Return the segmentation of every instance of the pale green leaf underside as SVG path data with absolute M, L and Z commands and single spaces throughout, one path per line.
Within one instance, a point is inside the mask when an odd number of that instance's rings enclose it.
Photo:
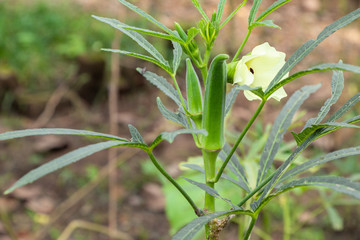
M 128 141 L 127 139 L 108 134 L 99 133 L 91 131 L 61 128 L 42 128 L 38 129 L 34 129 L 20 130 L 2 133 L 0 135 L 0 141 L 30 136 L 43 135 L 75 135 L 93 137 L 115 140 L 127 142 Z
M 273 20 L 263 20 L 265 21 L 255 22 L 250 25 L 250 28 L 254 28 L 256 27 L 263 26 L 268 27 L 281 29 L 280 27 L 273 22 Z
M 159 97 L 157 97 L 157 105 L 160 112 L 165 118 L 169 120 L 179 124 L 185 127 L 185 128 L 189 128 L 189 126 L 186 117 L 183 113 L 180 112 L 176 113 L 172 112 L 165 107 L 161 101 Z
M 136 143 L 138 143 L 146 145 L 140 133 L 139 132 L 133 125 L 129 124 L 128 127 L 131 135 L 131 137 L 132 135 L 131 142 Z
M 31 171 L 18 180 L 16 183 L 7 190 L 6 190 L 5 194 L 8 194 L 16 189 L 34 181 L 48 174 L 66 166 L 70 164 L 78 161 L 88 156 L 105 149 L 109 148 L 128 144 L 126 141 L 126 143 L 118 141 L 106 141 L 108 142 L 103 142 L 95 144 L 80 148 L 64 155 L 49 162 Z

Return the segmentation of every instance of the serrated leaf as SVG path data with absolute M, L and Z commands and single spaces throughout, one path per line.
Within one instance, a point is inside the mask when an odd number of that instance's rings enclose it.
M 93 16 L 93 17 L 102 22 L 106 23 L 115 28 L 119 30 L 136 42 L 144 49 L 149 53 L 162 64 L 170 68 L 169 64 L 155 47 L 141 35 L 137 32 L 125 29 L 124 27 L 129 27 L 128 25 L 121 22 L 115 19 Z
M 128 126 L 131 136 L 132 136 L 131 141 L 132 142 L 136 143 L 140 143 L 146 145 L 140 133 L 139 132 L 133 125 L 129 124 Z
M 250 28 L 254 28 L 256 27 L 263 26 L 268 27 L 281 29 L 280 27 L 273 22 L 273 20 L 263 20 L 265 21 L 255 22 L 250 25 Z
M 169 120 L 179 124 L 185 127 L 185 128 L 189 128 L 189 125 L 186 118 L 185 114 L 184 114 L 180 112 L 176 113 L 172 112 L 165 107 L 161 101 L 159 97 L 157 99 L 157 105 L 159 109 L 159 110 L 164 117 Z
M 128 142 L 128 140 L 124 138 L 118 137 L 113 135 L 100 133 L 91 131 L 61 128 L 41 128 L 39 129 L 35 129 L 19 130 L 2 133 L 0 135 L 0 141 L 18 138 L 30 136 L 43 135 L 75 135 L 93 137 L 102 138 L 112 140 L 116 140 L 121 141 Z
M 176 74 L 176 73 L 181 61 L 183 52 L 182 48 L 180 44 L 174 41 L 172 41 L 172 44 L 174 48 L 173 51 L 173 61 L 172 65 L 173 69 L 173 73 Z
M 256 20 L 255 22 L 261 21 L 263 19 L 272 12 L 274 11 L 283 5 L 291 1 L 292 0 L 279 0 L 275 2 L 263 12 L 262 12 Z
M 147 19 L 149 21 L 156 25 L 166 32 L 171 35 L 174 35 L 172 31 L 164 25 L 148 14 L 134 5 L 124 0 L 117 0 L 120 2 L 125 6 L 132 10 L 133 11 Z
M 257 12 L 262 1 L 263 0 L 254 0 L 252 7 L 250 11 L 250 12 L 248 20 L 248 25 L 250 26 L 253 22 L 255 18 L 256 12 Z
M 201 134 L 206 136 L 207 134 L 206 130 L 202 129 L 180 129 L 175 131 L 169 132 L 163 132 L 161 133 L 161 137 L 163 140 L 167 140 L 170 143 L 172 143 L 176 136 L 178 136 L 180 134 Z
M 352 107 L 358 102 L 360 101 L 360 92 L 356 94 L 350 99 L 340 108 L 327 120 L 330 122 L 335 121 L 341 117 Z
M 333 70 L 349 71 L 355 73 L 360 74 L 360 67 L 352 65 L 339 63 L 324 63 L 326 64 L 321 64 L 310 68 L 306 70 L 300 71 L 282 80 L 276 84 L 270 89 L 268 88 L 265 92 L 265 97 L 267 98 L 270 96 L 277 90 L 281 87 L 302 76 L 313 73 L 326 71 Z
M 323 106 L 321 107 L 320 111 L 317 116 L 317 117 L 309 119 L 306 123 L 303 129 L 303 130 L 315 124 L 320 124 L 330 110 L 331 106 L 336 103 L 340 96 L 344 87 L 344 77 L 342 72 L 340 71 L 334 71 L 333 74 L 331 84 L 331 97 L 327 99 Z
M 227 169 L 229 169 L 232 173 L 236 175 L 239 181 L 237 182 L 240 184 L 237 184 L 247 192 L 250 192 L 250 187 L 247 180 L 245 173 L 245 171 L 238 158 L 236 155 L 237 154 L 233 154 L 230 159 L 228 166 L 227 164 Z M 231 150 L 231 148 L 226 142 L 222 150 L 219 154 L 219 158 L 224 162 Z
M 197 182 L 185 177 L 183 177 L 185 180 L 201 189 L 210 195 L 214 197 L 222 200 L 229 204 L 232 208 L 236 209 L 240 209 L 239 207 L 231 203 L 231 201 L 220 196 L 220 194 L 214 189 L 210 187 L 203 183 Z
M 181 106 L 181 101 L 179 96 L 177 92 L 169 82 L 164 78 L 156 74 L 149 71 L 143 72 L 142 69 L 138 68 L 137 67 L 138 72 L 142 74 L 147 80 L 158 88 L 166 95 L 172 99 L 178 106 Z
M 360 146 L 356 146 L 358 147 L 354 147 L 343 149 L 323 155 L 319 157 L 312 159 L 289 170 L 283 175 L 279 181 L 279 183 L 287 180 L 313 167 L 335 160 L 351 156 L 358 155 L 360 154 Z
M 328 123 L 318 124 L 312 125 L 312 126 L 305 129 L 301 132 L 298 134 L 292 132 L 292 134 L 298 145 L 299 145 L 306 140 L 305 139 L 317 131 L 323 128 L 335 127 L 337 131 L 337 129 L 345 127 L 356 128 L 360 128 L 360 127 L 352 124 L 345 123 L 331 122 L 326 122 Z M 318 138 L 324 135 L 325 134 L 320 134 L 316 137 Z M 322 132 L 327 134 L 329 132 L 324 131 Z
M 128 143 L 117 141 L 106 141 L 108 142 L 103 142 L 95 144 L 80 148 L 64 155 L 49 162 L 31 171 L 22 177 L 12 186 L 7 190 L 6 190 L 5 194 L 9 194 L 16 189 L 34 181 L 48 174 L 57 170 L 70 164 L 78 161 L 86 157 L 102 150 L 116 146 L 120 146 Z
M 353 21 L 360 17 L 360 8 L 356 10 L 343 17 L 324 28 L 324 29 L 318 36 L 316 40 L 311 40 L 307 42 L 303 45 L 289 58 L 269 85 L 265 92 L 267 94 L 272 87 L 276 84 L 298 63 L 307 55 L 319 44 L 325 39 L 333 33 L 343 27 L 349 24 Z
M 119 53 L 125 55 L 130 56 L 147 61 L 153 63 L 158 66 L 160 67 L 169 73 L 172 73 L 172 69 L 166 65 L 162 64 L 161 62 L 154 58 L 144 55 L 132 52 L 125 51 L 117 49 L 110 49 L 102 48 L 101 50 L 115 53 Z
M 281 186 L 275 193 L 277 195 L 290 190 L 296 187 L 314 185 L 318 186 L 327 187 L 339 192 L 349 195 L 358 199 L 360 199 L 360 183 L 356 182 L 353 182 L 346 178 L 333 176 L 313 176 L 311 177 L 307 177 L 295 180 Z
M 190 240 L 194 238 L 197 233 L 198 232 L 203 229 L 203 228 L 207 223 L 213 219 L 232 214 L 243 214 L 250 215 L 253 213 L 252 212 L 245 210 L 228 210 L 230 211 L 225 211 L 217 212 L 203 216 L 200 217 L 195 219 L 191 222 L 189 223 L 177 232 L 172 238 L 172 240 Z
M 313 86 L 306 86 L 297 91 L 292 95 L 283 108 L 277 117 L 272 128 L 261 156 L 259 164 L 259 168 L 257 180 L 257 185 L 263 180 L 266 175 L 267 171 L 271 168 L 275 156 L 278 151 L 284 135 L 289 127 L 291 123 L 293 117 L 297 111 L 306 99 L 313 93 L 319 89 L 320 85 L 315 85 Z

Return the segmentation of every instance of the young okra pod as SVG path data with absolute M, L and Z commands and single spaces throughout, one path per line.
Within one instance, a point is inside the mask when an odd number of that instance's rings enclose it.
M 188 105 L 188 112 L 192 115 L 190 116 L 195 123 L 197 128 L 201 129 L 202 109 L 202 93 L 199 79 L 192 64 L 190 58 L 186 59 L 186 90 Z
M 200 140 L 203 149 L 212 150 L 219 150 L 223 147 L 224 143 L 225 100 L 226 94 L 226 84 L 227 80 L 226 63 L 225 61 L 230 57 L 225 54 L 220 54 L 214 58 L 210 66 L 206 81 L 204 103 L 202 121 L 202 128 L 208 131 L 208 136 L 201 135 Z

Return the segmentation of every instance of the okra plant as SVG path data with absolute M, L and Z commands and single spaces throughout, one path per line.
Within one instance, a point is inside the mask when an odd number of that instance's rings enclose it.
M 272 12 L 292 0 L 277 0 L 263 12 L 258 13 L 262 0 L 253 0 L 248 19 L 248 33 L 233 57 L 223 53 L 213 57 L 212 51 L 223 27 L 228 23 L 248 1 L 242 1 L 227 17 L 223 14 L 226 0 L 219 0 L 217 9 L 211 16 L 207 15 L 198 0 L 191 1 L 202 16 L 198 23 L 186 30 L 176 22 L 171 29 L 131 3 L 125 0 L 117 0 L 122 4 L 156 26 L 161 31 L 156 31 L 129 25 L 114 19 L 95 16 L 94 18 L 112 26 L 131 38 L 149 54 L 145 55 L 124 50 L 108 49 L 103 50 L 138 58 L 155 64 L 166 72 L 167 76 L 160 76 L 152 72 L 139 68 L 139 72 L 147 80 L 157 87 L 178 105 L 178 112 L 171 112 L 157 97 L 157 105 L 162 115 L 167 119 L 179 125 L 181 129 L 171 132 L 162 132 L 150 143 L 146 143 L 136 128 L 129 124 L 129 130 L 132 136 L 130 140 L 120 137 L 91 131 L 68 129 L 33 129 L 13 131 L 0 134 L 0 140 L 5 140 L 34 135 L 59 134 L 80 135 L 101 138 L 105 141 L 78 149 L 42 165 L 26 174 L 4 193 L 7 194 L 52 172 L 102 150 L 115 147 L 128 147 L 139 148 L 146 152 L 156 168 L 182 195 L 197 217 L 174 234 L 173 239 L 192 239 L 203 228 L 207 239 L 219 239 L 219 234 L 234 216 L 243 215 L 248 217 L 249 221 L 246 226 L 242 239 L 249 239 L 260 212 L 272 199 L 287 191 L 304 186 L 322 186 L 360 199 L 360 183 L 343 177 L 325 175 L 325 176 L 296 177 L 301 173 L 321 164 L 338 159 L 360 154 L 360 145 L 327 153 L 299 164 L 295 164 L 302 152 L 315 140 L 344 127 L 357 129 L 360 116 L 340 120 L 360 99 L 360 93 L 356 94 L 333 114 L 326 118 L 332 105 L 337 102 L 344 86 L 343 70 L 359 74 L 360 67 L 342 63 L 326 63 L 293 73 L 289 72 L 319 44 L 336 31 L 360 17 L 360 8 L 354 11 L 327 26 L 315 39 L 307 41 L 285 61 L 285 54 L 278 51 L 267 42 L 255 47 L 249 54 L 242 51 L 255 27 L 280 28 L 271 20 L 265 20 Z M 197 205 L 190 194 L 165 170 L 152 151 L 164 140 L 171 143 L 178 134 L 191 134 L 197 147 L 201 149 L 203 165 L 186 164 L 186 166 L 203 174 L 203 182 L 184 178 L 204 193 L 203 205 Z M 326 100 L 317 116 L 308 120 L 300 132 L 291 134 L 298 145 L 279 167 L 272 166 L 285 134 L 288 130 L 294 116 L 302 104 L 312 94 L 320 89 L 320 85 L 304 86 L 287 99 L 284 86 L 306 74 L 333 70 L 331 82 L 331 97 Z M 236 152 L 242 141 L 267 102 L 272 98 L 278 101 L 286 102 L 273 124 L 258 163 L 258 172 L 256 181 L 249 181 L 248 172 Z M 225 137 L 225 121 L 236 98 L 241 91 L 248 101 L 259 101 L 258 107 L 242 130 L 234 144 L 230 146 Z M 173 53 L 172 59 L 166 59 L 144 36 L 150 36 L 172 41 Z M 243 196 L 239 202 L 221 196 L 216 189 L 220 181 L 230 181 L 233 185 L 233 192 L 238 192 L 238 196 Z M 177 78 L 179 66 L 184 59 L 186 68 L 186 89 L 180 89 Z M 218 211 L 215 199 L 226 202 L 228 208 L 224 211 Z

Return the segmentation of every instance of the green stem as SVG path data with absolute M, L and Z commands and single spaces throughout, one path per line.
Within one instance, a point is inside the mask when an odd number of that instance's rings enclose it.
M 282 195 L 280 199 L 282 207 L 283 207 L 283 218 L 284 224 L 283 229 L 284 233 L 283 236 L 283 240 L 290 240 L 291 238 L 291 222 L 290 211 L 288 201 L 286 195 Z
M 251 219 L 250 224 L 246 233 L 244 237 L 244 240 L 246 240 L 250 239 L 251 234 L 257 220 L 258 216 L 256 215 L 257 216 L 252 216 Z
M 219 153 L 219 151 L 211 151 L 206 149 L 202 149 L 203 158 L 204 162 L 205 174 L 205 179 L 206 185 L 214 189 L 215 189 L 215 185 L 214 180 L 216 172 L 216 160 Z M 215 204 L 215 197 L 214 197 L 209 194 L 205 192 L 205 206 L 204 206 L 208 213 L 212 213 L 216 211 Z M 206 223 L 205 230 L 206 238 L 211 240 L 210 236 L 212 225 L 211 227 L 211 222 L 207 224 Z
M 180 89 L 176 80 L 176 77 L 172 74 L 171 73 L 171 77 L 173 81 L 175 87 L 180 98 L 182 106 L 183 107 L 185 112 L 187 112 L 187 110 L 186 105 L 184 100 Z
M 249 28 L 247 34 L 238 50 L 235 55 L 233 59 L 232 58 L 232 62 L 235 62 L 240 54 L 246 43 L 252 31 L 252 28 Z
M 255 194 L 269 182 L 273 177 L 276 173 L 277 172 L 273 172 L 271 175 L 264 180 L 252 191 L 245 197 L 242 200 L 238 205 L 240 207 L 245 203 Z
M 201 216 L 202 214 L 202 210 L 199 209 L 188 194 L 186 192 L 176 181 L 176 180 L 169 175 L 166 171 L 159 163 L 153 154 L 151 150 L 147 151 L 147 153 L 150 158 L 152 162 L 162 175 L 170 181 L 178 190 L 184 197 L 188 202 L 190 204 L 194 211 L 197 216 Z
M 242 140 L 253 123 L 261 111 L 266 102 L 266 100 L 262 100 L 256 111 L 241 133 L 239 137 L 233 147 L 225 160 L 222 165 L 217 174 L 215 179 L 215 183 L 218 182 L 224 170 L 238 146 Z

